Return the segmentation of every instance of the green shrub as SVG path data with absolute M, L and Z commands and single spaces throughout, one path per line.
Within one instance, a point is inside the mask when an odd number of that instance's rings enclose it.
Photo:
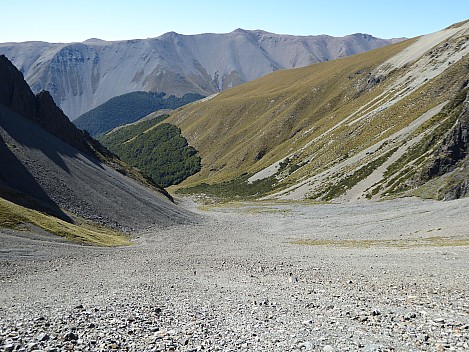
M 215 184 L 210 184 L 204 183 L 191 187 L 181 189 L 176 192 L 183 194 L 204 194 L 226 200 L 230 200 L 234 199 L 243 200 L 253 199 L 269 193 L 274 190 L 275 178 L 271 177 L 255 181 L 251 183 L 247 182 L 251 174 L 245 174 L 233 180 Z
M 137 124 L 121 128 L 99 138 L 100 142 L 117 155 L 126 163 L 138 168 L 151 177 L 154 182 L 164 187 L 180 183 L 185 179 L 199 171 L 201 167 L 201 160 L 194 148 L 188 145 L 187 140 L 182 136 L 179 128 L 173 125 L 167 123 L 157 124 L 168 115 L 149 121 L 143 121 Z

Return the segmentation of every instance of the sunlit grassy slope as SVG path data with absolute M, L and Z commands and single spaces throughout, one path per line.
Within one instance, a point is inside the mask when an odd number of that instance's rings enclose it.
M 24 229 L 34 232 L 28 225 L 33 225 L 51 234 L 63 237 L 69 240 L 85 244 L 89 244 L 103 246 L 121 246 L 131 244 L 130 240 L 122 234 L 104 227 L 99 226 L 82 220 L 79 224 L 71 224 L 52 216 L 20 206 L 10 202 L 0 197 L 0 227 L 19 230 Z
M 327 199 L 341 196 L 365 178 L 371 176 L 380 166 L 387 167 L 397 155 L 406 151 L 403 146 L 416 135 L 412 133 L 424 120 L 418 118 L 432 109 L 442 106 L 460 92 L 468 76 L 469 59 L 467 55 L 455 60 L 444 61 L 447 56 L 467 49 L 467 32 L 442 42 L 404 65 L 379 75 L 378 69 L 384 62 L 415 44 L 420 38 L 413 39 L 358 55 L 297 69 L 280 71 L 226 91 L 204 102 L 197 102 L 178 110 L 166 121 L 180 127 L 189 144 L 197 149 L 202 159 L 202 170 L 182 183 L 180 187 L 199 192 L 211 192 L 214 188 L 249 187 L 248 177 L 277 164 L 275 175 L 265 188 L 265 180 L 251 191 L 254 196 L 263 196 L 274 193 L 283 197 Z M 442 121 L 434 118 L 424 131 L 433 131 Z M 338 191 L 333 188 L 345 179 L 349 181 Z M 450 126 L 434 137 L 439 141 Z M 442 70 L 439 74 L 431 75 L 432 70 Z M 419 82 L 420 78 L 428 74 L 428 78 Z M 299 192 L 306 183 L 309 187 Z M 378 193 L 386 193 L 384 187 Z M 368 170 L 361 169 L 368 164 Z
M 407 41 L 363 54 L 298 69 L 280 71 L 222 93 L 205 103 L 191 104 L 188 108 L 180 110 L 166 121 L 180 126 L 185 137 L 200 152 L 203 163 L 202 171 L 188 180 L 186 184 L 196 183 L 202 180 L 216 182 L 238 176 L 245 172 L 254 172 L 280 159 L 305 144 L 306 140 L 318 135 L 345 117 L 351 112 L 379 93 L 377 90 L 359 96 L 358 86 L 366 82 L 367 76 L 373 68 L 413 42 Z

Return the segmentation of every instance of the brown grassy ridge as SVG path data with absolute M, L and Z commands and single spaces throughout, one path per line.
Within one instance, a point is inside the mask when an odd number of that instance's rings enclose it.
M 312 128 L 317 135 L 331 126 L 339 119 L 354 109 L 359 107 L 374 96 L 378 92 L 366 93 L 356 99 L 357 85 L 365 82 L 369 72 L 375 67 L 413 43 L 413 39 L 366 53 L 329 62 L 317 64 L 304 68 L 280 71 L 226 91 L 205 103 L 197 103 L 180 109 L 167 120 L 181 128 L 183 134 L 199 152 L 202 158 L 203 167 L 200 173 L 187 179 L 182 185 L 196 184 L 200 182 L 218 182 L 234 178 L 245 172 L 254 172 L 267 166 L 305 144 L 312 136 L 302 137 L 303 133 Z
M 419 39 L 410 40 L 354 56 L 297 69 L 280 71 L 222 93 L 208 101 L 195 104 L 179 109 L 167 121 L 180 127 L 188 142 L 198 150 L 202 159 L 202 171 L 186 180 L 179 187 L 189 192 L 204 193 L 230 197 L 238 189 L 246 197 L 257 197 L 285 189 L 346 161 L 340 169 L 328 173 L 327 177 L 319 179 L 313 189 L 303 196 L 321 198 L 345 178 L 360 180 L 352 175 L 385 156 L 414 137 L 416 132 L 409 131 L 405 140 L 387 139 L 397 132 L 401 131 L 423 114 L 440 104 L 449 101 L 457 94 L 467 77 L 468 57 L 449 65 L 441 74 L 427 80 L 409 94 L 406 74 L 418 75 L 413 62 L 389 72 L 380 82 L 369 83 L 375 68 Z M 245 185 L 247 177 L 288 156 L 289 163 L 276 178 L 250 188 Z M 458 50 L 464 39 L 463 34 L 456 38 L 451 38 L 445 43 L 438 44 L 419 61 L 419 65 L 435 65 L 441 52 L 446 48 Z M 376 146 L 385 141 L 381 148 L 355 160 L 350 158 L 372 146 Z M 435 118 L 425 124 L 425 129 L 432 130 L 442 122 Z M 440 140 L 443 136 L 444 131 L 433 137 Z M 394 104 L 386 104 L 395 99 L 400 100 Z M 345 190 L 350 189 L 355 184 L 349 184 Z

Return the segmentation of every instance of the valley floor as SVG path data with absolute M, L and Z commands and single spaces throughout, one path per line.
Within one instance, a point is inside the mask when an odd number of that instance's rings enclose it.
M 134 246 L 118 248 L 102 248 L 73 245 L 47 238 L 38 239 L 2 231 L 0 235 L 0 350 L 49 350 L 214 351 L 469 351 L 469 199 L 446 202 L 425 201 L 416 199 L 400 199 L 386 202 L 313 205 L 297 203 L 251 203 L 197 210 L 187 199 L 185 205 L 204 215 L 200 223 L 140 234 Z

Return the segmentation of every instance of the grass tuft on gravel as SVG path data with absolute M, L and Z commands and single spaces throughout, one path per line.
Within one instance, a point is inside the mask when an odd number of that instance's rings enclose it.
M 398 248 L 407 249 L 419 247 L 452 247 L 469 246 L 469 238 L 444 237 L 438 236 L 432 236 L 434 237 L 407 239 L 389 240 L 372 240 L 368 239 L 358 240 L 338 240 L 316 239 L 306 239 L 290 242 L 291 244 L 315 246 L 333 246 L 349 248 L 361 248 L 384 247 Z
M 123 246 L 131 244 L 130 240 L 123 234 L 93 223 L 85 222 L 75 225 L 46 214 L 17 205 L 4 199 L 0 198 L 0 227 L 17 230 L 21 230 L 27 228 L 29 224 L 39 227 L 45 231 L 58 236 L 63 237 L 69 240 L 85 244 L 104 246 Z

